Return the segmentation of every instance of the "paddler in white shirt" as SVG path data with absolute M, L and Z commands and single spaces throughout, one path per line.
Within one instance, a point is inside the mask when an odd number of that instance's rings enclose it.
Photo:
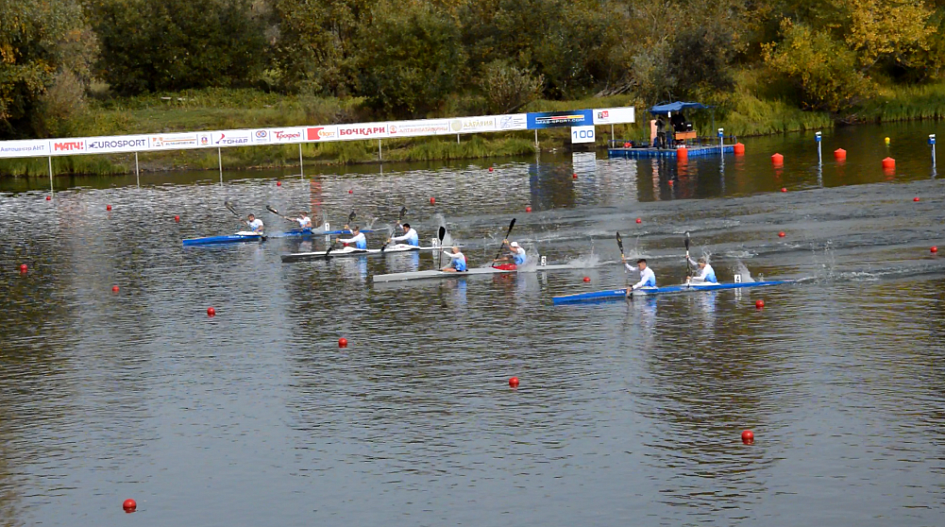
M 636 263 L 636 268 L 627 263 L 626 258 L 622 257 L 623 262 L 628 271 L 639 271 L 641 276 L 640 281 L 627 289 L 627 295 L 629 295 L 635 290 L 645 287 L 657 287 L 655 275 L 653 271 L 648 267 L 645 259 L 639 259 Z
M 303 230 L 307 229 L 311 230 L 313 228 L 313 224 L 311 219 L 305 211 L 300 211 L 297 217 L 294 221 L 298 222 L 299 228 Z
M 419 237 L 417 231 L 411 227 L 409 223 L 405 223 L 400 227 L 404 232 L 403 236 L 390 237 L 387 242 L 394 242 L 398 243 L 403 242 L 410 246 L 419 247 Z
M 254 214 L 249 214 L 247 218 L 246 222 L 252 232 L 262 234 L 264 229 L 264 225 L 262 220 L 255 218 Z
M 467 264 L 465 256 L 460 252 L 460 248 L 457 246 L 452 246 L 452 252 L 444 252 L 443 254 L 451 259 L 450 263 L 440 270 L 446 272 L 463 272 L 467 271 Z
M 527 255 L 525 249 L 520 246 L 517 242 L 510 242 L 507 239 L 503 241 L 503 248 L 508 251 L 507 255 L 494 260 L 493 263 L 506 262 L 501 265 L 493 265 L 494 269 L 505 270 L 516 270 L 518 266 L 522 266 L 526 264 L 527 260 Z
M 690 257 L 690 262 L 698 266 L 699 271 L 693 277 L 687 277 L 687 283 L 695 284 L 718 283 L 716 275 L 713 268 L 708 263 L 706 257 L 700 257 L 697 261 L 693 261 Z
M 357 249 L 366 250 L 367 248 L 365 235 L 360 232 L 360 227 L 356 225 L 350 229 L 353 235 L 350 239 L 337 239 L 337 241 L 345 245 L 354 244 Z M 349 230 L 349 226 L 345 225 L 343 230 Z

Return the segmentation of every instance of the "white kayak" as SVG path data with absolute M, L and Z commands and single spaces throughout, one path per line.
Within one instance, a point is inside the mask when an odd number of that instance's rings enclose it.
M 371 278 L 375 283 L 401 281 L 446 278 L 460 278 L 473 275 L 489 275 L 523 273 L 532 273 L 545 271 L 587 269 L 588 265 L 564 264 L 546 265 L 528 266 L 513 270 L 506 270 L 489 267 L 481 268 L 471 268 L 463 272 L 451 272 L 436 270 L 421 271 L 398 273 L 379 275 L 375 275 Z
M 404 244 L 398 244 L 394 245 L 388 245 L 383 251 L 380 249 L 358 249 L 350 246 L 330 251 L 321 251 L 285 254 L 281 256 L 282 263 L 285 263 L 308 260 L 341 257 L 366 256 L 378 256 L 386 254 L 392 254 L 408 252 L 431 251 L 436 250 L 438 247 L 421 247 Z

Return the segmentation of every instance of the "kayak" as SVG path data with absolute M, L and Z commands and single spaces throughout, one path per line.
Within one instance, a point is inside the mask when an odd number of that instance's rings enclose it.
M 632 295 L 636 297 L 641 296 L 649 296 L 663 294 L 686 293 L 706 291 L 712 291 L 774 286 L 794 283 L 793 279 L 777 281 L 743 282 L 707 284 L 680 285 L 655 288 L 643 288 L 633 291 Z M 573 303 L 626 299 L 627 288 L 622 289 L 584 293 L 553 297 L 554 305 Z
M 560 264 L 558 265 L 540 265 L 532 267 L 526 267 L 514 270 L 506 270 L 489 267 L 481 268 L 471 268 L 463 272 L 448 272 L 437 270 L 420 271 L 399 273 L 380 275 L 375 275 L 371 278 L 375 283 L 401 281 L 429 279 L 456 278 L 461 278 L 473 275 L 486 275 L 528 273 L 547 271 L 571 269 L 571 270 L 588 268 L 587 266 L 570 264 Z
M 227 235 L 182 240 L 183 246 L 211 245 L 220 244 L 250 242 L 257 242 L 264 241 L 268 238 L 305 238 L 314 236 L 351 234 L 351 230 L 313 231 L 309 229 L 293 230 L 269 235 L 254 233 L 250 231 L 240 231 L 233 235 Z M 362 230 L 361 233 L 371 233 L 371 230 Z
M 383 252 L 379 249 L 359 249 L 352 247 L 346 247 L 329 252 L 321 251 L 287 254 L 281 255 L 282 263 L 289 263 L 299 261 L 318 259 L 353 256 L 378 256 L 390 253 L 397 253 L 427 251 L 432 251 L 438 249 L 438 247 L 421 247 L 404 244 L 399 244 L 395 245 L 389 245 Z

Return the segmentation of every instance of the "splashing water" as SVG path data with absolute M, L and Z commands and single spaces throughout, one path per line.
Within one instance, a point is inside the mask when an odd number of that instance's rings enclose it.
M 750 283 L 755 281 L 747 267 L 740 260 L 736 259 L 735 266 L 733 270 L 735 275 L 740 276 L 743 283 Z

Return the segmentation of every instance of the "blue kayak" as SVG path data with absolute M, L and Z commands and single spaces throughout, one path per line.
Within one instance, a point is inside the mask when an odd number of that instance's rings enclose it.
M 681 285 L 656 288 L 642 288 L 634 291 L 632 296 L 646 296 L 664 294 L 697 292 L 774 286 L 794 283 L 793 280 L 777 281 L 745 282 L 708 284 L 700 285 Z M 553 297 L 554 305 L 573 303 L 602 301 L 622 299 L 626 298 L 627 289 L 601 291 Z
M 231 235 L 216 236 L 182 240 L 183 246 L 193 246 L 265 241 L 268 238 L 306 238 L 314 236 L 351 234 L 351 230 L 315 231 L 308 229 L 294 230 L 268 235 L 262 235 L 249 232 L 241 232 Z M 365 229 L 360 231 L 363 233 L 370 233 L 374 231 Z

